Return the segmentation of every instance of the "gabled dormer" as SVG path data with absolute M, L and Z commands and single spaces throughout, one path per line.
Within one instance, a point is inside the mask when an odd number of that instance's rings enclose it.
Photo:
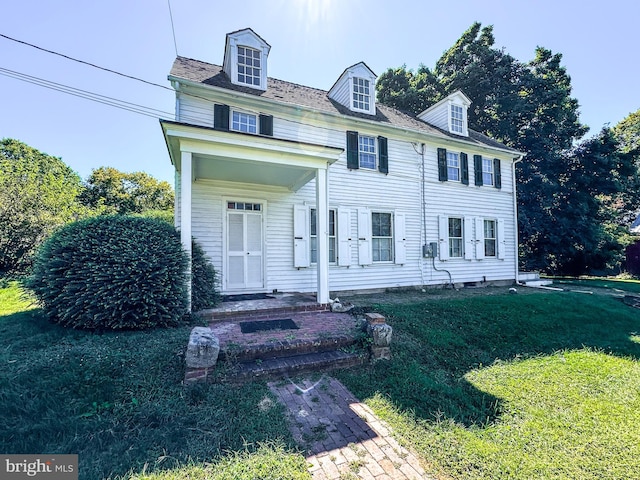
M 418 118 L 424 121 L 449 132 L 450 133 L 463 136 L 468 136 L 468 125 L 467 114 L 468 108 L 471 104 L 470 99 L 459 90 L 454 92 L 442 100 L 433 105 L 418 115 Z
M 328 97 L 353 111 L 366 114 L 375 115 L 376 111 L 375 100 L 375 87 L 376 75 L 364 62 L 360 62 L 346 69 L 339 78 L 328 93 Z
M 265 91 L 267 88 L 267 58 L 271 47 L 258 35 L 250 28 L 249 28 L 227 34 L 226 38 L 223 68 L 233 84 L 252 88 Z

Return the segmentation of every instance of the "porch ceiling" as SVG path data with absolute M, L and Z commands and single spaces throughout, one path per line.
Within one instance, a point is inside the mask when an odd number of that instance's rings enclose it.
M 279 139 L 257 135 L 231 132 L 161 120 L 161 124 L 172 162 L 177 170 L 181 172 L 181 152 L 191 152 L 193 156 L 193 180 L 206 179 L 281 187 L 292 191 L 296 191 L 314 178 L 318 169 L 325 169 L 337 160 L 343 149 L 327 146 Z

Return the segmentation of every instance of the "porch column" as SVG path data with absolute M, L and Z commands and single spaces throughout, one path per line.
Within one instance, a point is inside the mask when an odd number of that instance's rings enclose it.
M 329 280 L 328 276 L 329 266 L 329 246 L 328 235 L 329 231 L 328 210 L 328 190 L 327 169 L 317 169 L 316 174 L 316 190 L 317 240 L 317 301 L 321 304 L 327 304 L 329 300 Z
M 181 240 L 183 247 L 187 253 L 189 259 L 187 273 L 188 311 L 191 312 L 191 263 L 192 243 L 191 239 L 192 235 L 192 214 L 192 153 L 183 151 L 181 153 L 180 196 L 180 216 L 181 220 L 180 225 Z

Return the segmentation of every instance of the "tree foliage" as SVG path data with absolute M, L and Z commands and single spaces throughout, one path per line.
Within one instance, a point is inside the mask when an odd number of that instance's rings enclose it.
M 31 263 L 36 247 L 59 226 L 88 214 L 79 204 L 77 198 L 82 189 L 81 179 L 61 159 L 41 152 L 17 140 L 4 138 L 0 143 L 0 275 L 24 273 Z
M 101 167 L 94 170 L 85 183 L 85 189 L 80 198 L 83 204 L 104 213 L 111 214 L 140 214 L 150 211 L 173 211 L 174 199 L 174 193 L 170 184 L 165 181 L 160 181 L 148 174 L 143 172 L 126 173 L 111 167 Z
M 616 137 L 607 128 L 595 136 L 578 143 L 589 128 L 580 123 L 578 101 L 572 97 L 571 79 L 561 62 L 562 55 L 541 47 L 536 48 L 534 59 L 526 63 L 517 60 L 502 49 L 496 48 L 492 27 L 474 23 L 436 63 L 433 70 L 421 65 L 416 73 L 404 67 L 386 70 L 377 83 L 379 101 L 416 114 L 457 90 L 461 90 L 473 101 L 468 113 L 468 126 L 526 154 L 517 171 L 520 233 L 523 266 L 553 273 L 582 273 L 587 270 L 610 267 L 623 248 L 617 227 L 604 223 L 604 213 L 614 209 L 620 191 L 628 187 L 630 159 L 619 150 L 620 137 L 631 148 L 637 148 L 637 124 L 630 120 Z

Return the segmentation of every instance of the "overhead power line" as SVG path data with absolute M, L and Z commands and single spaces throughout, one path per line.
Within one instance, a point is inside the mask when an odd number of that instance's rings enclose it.
M 148 81 L 134 76 L 126 74 L 107 68 L 85 61 L 60 53 L 11 37 L 0 33 L 0 37 L 7 39 L 11 41 L 25 45 L 57 56 L 98 69 L 133 80 L 164 89 L 172 91 L 174 90 L 167 86 Z
M 141 105 L 88 91 L 25 74 L 0 67 L 0 75 L 2 75 L 29 83 L 65 93 L 81 98 L 86 99 L 132 112 L 156 118 L 173 118 L 173 113 Z

